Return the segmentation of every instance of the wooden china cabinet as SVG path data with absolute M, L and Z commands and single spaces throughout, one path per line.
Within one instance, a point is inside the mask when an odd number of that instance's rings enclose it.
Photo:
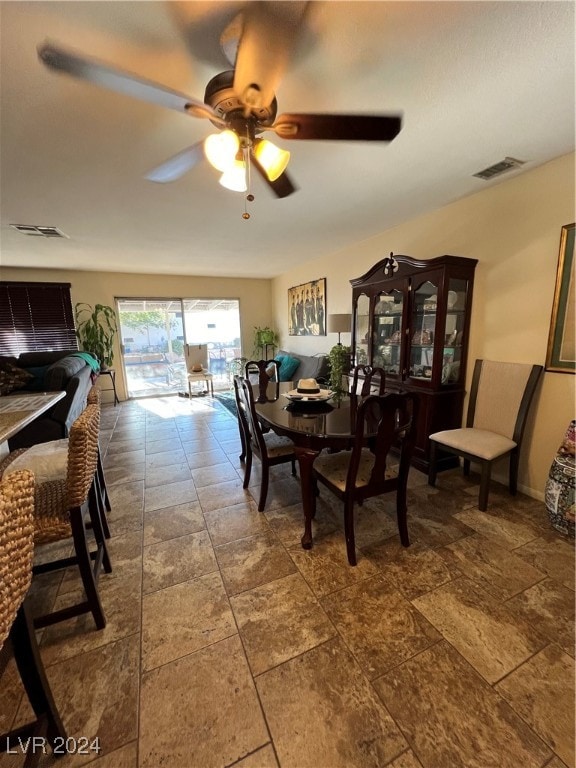
M 353 294 L 352 358 L 354 365 L 365 364 L 383 368 L 386 373 L 386 389 L 390 391 L 412 391 L 420 394 L 420 408 L 418 438 L 412 464 L 427 473 L 429 461 L 429 436 L 432 432 L 461 427 L 465 391 L 465 381 L 474 273 L 478 260 L 447 255 L 424 261 L 401 255 L 391 255 L 377 263 L 364 275 L 351 281 Z M 458 457 L 447 455 L 438 462 L 438 470 L 458 466 Z

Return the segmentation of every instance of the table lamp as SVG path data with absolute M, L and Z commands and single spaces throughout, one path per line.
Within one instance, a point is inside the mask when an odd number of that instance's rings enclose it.
M 338 333 L 338 345 L 341 345 L 340 337 L 341 333 L 351 333 L 351 314 L 330 314 L 328 317 L 328 333 Z

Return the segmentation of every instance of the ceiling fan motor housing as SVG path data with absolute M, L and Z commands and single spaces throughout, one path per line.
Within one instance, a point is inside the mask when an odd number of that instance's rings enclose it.
M 221 118 L 227 122 L 238 116 L 246 120 L 245 106 L 236 94 L 233 87 L 234 81 L 234 70 L 228 70 L 217 75 L 210 80 L 205 88 L 204 102 L 211 107 Z M 250 107 L 248 119 L 259 125 L 266 126 L 272 125 L 276 117 L 277 111 L 277 101 L 275 97 L 268 107 Z M 213 121 L 214 125 L 220 126 Z

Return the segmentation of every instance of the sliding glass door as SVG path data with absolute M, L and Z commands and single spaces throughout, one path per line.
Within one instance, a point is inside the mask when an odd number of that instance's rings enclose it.
M 183 350 L 185 343 L 207 345 L 210 371 L 214 374 L 214 389 L 227 389 L 230 385 L 230 360 L 241 356 L 239 302 L 234 299 L 189 299 L 119 298 L 117 302 L 118 313 L 122 344 L 122 359 L 129 398 L 134 398 L 155 395 L 175 394 L 188 391 Z

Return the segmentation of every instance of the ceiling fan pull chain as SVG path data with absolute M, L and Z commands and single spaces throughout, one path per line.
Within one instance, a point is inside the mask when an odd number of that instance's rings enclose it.
M 247 144 L 243 148 L 243 152 L 245 168 L 247 193 L 245 197 L 244 206 L 245 210 L 241 217 L 246 220 L 250 219 L 250 214 L 247 210 L 247 201 L 251 202 L 254 200 L 254 196 L 251 192 L 251 169 L 250 146 L 250 140 L 248 135 L 247 138 Z

